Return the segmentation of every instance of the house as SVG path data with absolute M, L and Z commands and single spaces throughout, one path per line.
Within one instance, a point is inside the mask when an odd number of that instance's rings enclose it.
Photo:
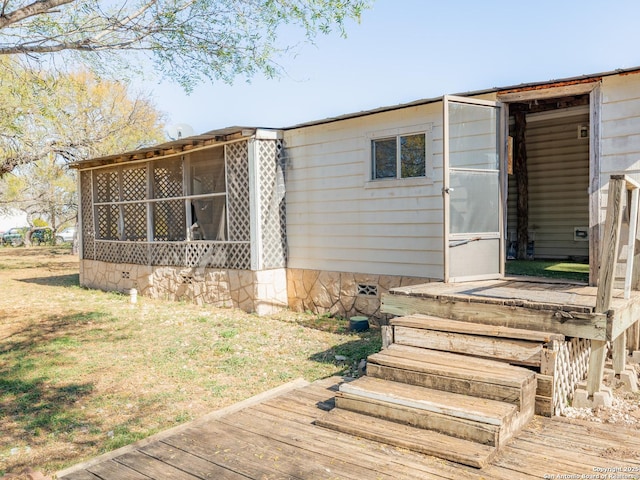
M 124 291 L 135 287 L 142 294 L 232 306 L 264 314 L 283 307 L 344 315 L 364 315 L 381 318 L 380 297 L 391 288 L 436 280 L 457 281 L 497 277 L 503 274 L 507 250 L 524 252 L 539 258 L 589 258 L 592 284 L 596 282 L 600 239 L 610 173 L 640 174 L 640 68 L 635 68 L 554 81 L 527 84 L 429 99 L 330 118 L 281 129 L 227 128 L 137 151 L 75 163 L 80 173 L 82 246 L 80 283 L 92 287 Z M 528 198 L 528 205 L 518 204 L 517 199 Z
M 398 445 L 398 438 L 415 438 L 417 452 L 432 443 L 443 458 L 458 451 L 420 429 L 476 442 L 481 450 L 457 461 L 481 467 L 537 414 L 555 415 L 571 402 L 592 406 L 612 401 L 602 383 L 609 341 L 611 345 L 613 374 L 622 379 L 626 372 L 627 350 L 640 350 L 637 238 L 640 168 L 640 67 L 612 72 L 427 99 L 278 129 L 230 127 L 136 151 L 75 163 L 79 172 L 81 243 L 81 284 L 96 288 L 126 291 L 134 288 L 144 295 L 237 307 L 264 315 L 285 307 L 346 316 L 363 315 L 380 320 L 383 336 L 383 352 L 370 356 L 366 376 L 339 388 L 335 408 L 316 424 L 369 438 L 363 414 L 375 418 L 376 440 Z M 504 279 L 506 257 L 589 259 L 591 286 Z M 624 277 L 624 289 L 613 292 L 618 277 Z M 494 406 L 484 413 L 476 409 L 488 401 Z M 398 422 L 413 429 L 396 432 Z

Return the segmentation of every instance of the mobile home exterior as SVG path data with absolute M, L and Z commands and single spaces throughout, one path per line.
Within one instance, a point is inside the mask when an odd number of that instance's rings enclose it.
M 597 277 L 600 238 L 610 174 L 624 173 L 640 181 L 640 68 L 442 97 L 340 116 L 281 129 L 229 128 L 148 149 L 77 163 L 80 173 L 82 250 L 81 283 L 104 289 L 137 289 L 143 294 L 175 298 L 184 297 L 266 313 L 282 307 L 348 316 L 363 315 L 384 320 L 379 297 L 393 287 L 420 283 L 501 277 L 507 255 L 589 259 L 592 284 Z M 194 236 L 196 209 L 206 205 L 218 212 L 203 239 Z M 200 193 L 198 165 L 220 169 L 221 184 Z M 134 236 L 127 233 L 131 215 L 137 215 L 139 230 Z M 163 175 L 173 177 L 174 189 L 163 194 Z M 172 159 L 174 171 L 166 173 L 162 163 Z M 105 198 L 105 182 L 118 187 Z M 126 173 L 135 165 L 143 165 L 135 175 Z M 176 234 L 168 234 L 166 224 L 175 225 Z M 179 222 L 169 221 L 169 209 Z

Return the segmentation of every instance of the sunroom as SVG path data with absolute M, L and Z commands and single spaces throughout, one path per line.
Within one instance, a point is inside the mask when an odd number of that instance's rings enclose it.
M 284 186 L 281 136 L 278 131 L 238 127 L 214 131 L 138 151 L 79 162 L 73 165 L 79 172 L 81 251 L 81 284 L 88 287 L 129 292 L 133 289 L 140 294 L 158 298 L 187 299 L 200 303 L 237 307 L 263 314 L 286 306 L 286 242 Z

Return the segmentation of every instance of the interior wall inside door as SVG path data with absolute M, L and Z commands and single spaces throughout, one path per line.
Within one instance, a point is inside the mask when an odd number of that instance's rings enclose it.
M 529 242 L 525 258 L 534 259 L 565 259 L 589 262 L 589 105 L 585 105 L 575 105 L 564 108 L 548 108 L 543 111 L 527 113 L 525 137 L 527 156 L 529 217 L 528 222 Z M 518 189 L 516 176 L 509 171 L 508 180 L 507 258 L 517 257 L 516 238 L 518 213 L 517 208 Z M 588 96 L 584 96 L 578 103 L 588 102 Z M 554 99 L 555 104 L 562 104 L 561 99 Z M 513 121 L 509 128 L 512 135 Z M 510 112 L 515 108 L 510 104 Z

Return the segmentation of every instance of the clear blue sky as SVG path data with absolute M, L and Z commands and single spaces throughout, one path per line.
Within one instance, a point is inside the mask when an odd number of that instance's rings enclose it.
M 232 87 L 221 83 L 201 85 L 189 96 L 177 86 L 151 83 L 152 95 L 158 108 L 167 113 L 167 124 L 188 123 L 198 133 L 234 125 L 279 127 L 332 116 L 442 95 L 602 72 L 640 65 L 640 3 L 636 0 L 583 1 L 565 0 L 526 2 L 479 0 L 377 0 L 371 10 L 365 11 L 361 23 L 349 25 L 346 40 L 336 35 L 318 37 L 315 45 L 304 45 L 298 49 L 297 56 L 280 59 L 288 74 L 279 79 L 271 80 L 256 78 L 249 84 L 239 77 Z M 302 40 L 302 35 L 294 35 L 284 41 L 294 45 Z

